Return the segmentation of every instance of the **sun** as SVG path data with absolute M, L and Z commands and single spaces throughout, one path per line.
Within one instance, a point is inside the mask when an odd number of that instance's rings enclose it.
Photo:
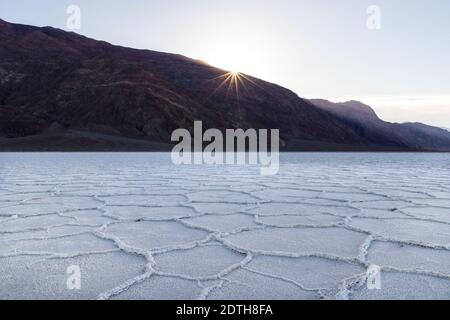
M 213 66 L 231 73 L 232 75 L 236 75 L 240 73 L 252 74 L 260 65 L 258 60 L 259 56 L 257 49 L 246 39 L 242 38 L 234 34 L 224 37 L 219 37 L 210 43 L 206 49 L 204 55 L 202 56 L 202 60 Z
M 212 91 L 211 96 L 215 94 L 222 89 L 225 89 L 227 96 L 233 95 L 236 99 L 238 106 L 240 102 L 241 94 L 247 92 L 250 86 L 260 86 L 252 78 L 238 71 L 224 71 L 224 73 L 210 80 L 217 83 L 216 88 Z

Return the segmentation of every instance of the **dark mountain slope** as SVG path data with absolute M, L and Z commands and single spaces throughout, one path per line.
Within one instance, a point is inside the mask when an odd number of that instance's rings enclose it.
M 418 123 L 407 123 L 401 124 L 395 123 L 391 123 L 381 120 L 376 114 L 371 107 L 357 101 L 352 101 L 341 103 L 333 103 L 326 100 L 316 99 L 310 101 L 316 106 L 342 120 L 357 133 L 372 143 L 378 145 L 385 145 L 412 148 L 410 149 L 444 151 L 450 150 L 450 132 L 442 129 L 433 127 Z
M 169 142 L 172 131 L 180 127 L 191 128 L 194 120 L 202 120 L 205 127 L 226 128 L 281 128 L 281 138 L 288 143 L 292 139 L 299 139 L 359 145 L 366 145 L 366 141 L 333 117 L 315 107 L 292 92 L 279 86 L 244 75 L 235 78 L 220 86 L 225 78 L 226 72 L 201 62 L 177 55 L 119 47 L 49 27 L 41 28 L 0 22 L 0 136 L 12 138 L 43 134 L 53 126 L 59 126 L 66 129 L 105 133 L 160 142 Z M 236 89 L 235 81 L 239 84 Z
M 439 128 L 430 126 L 420 123 L 405 123 L 401 124 L 396 124 L 402 129 L 408 132 L 410 136 L 408 137 L 410 142 L 413 147 L 425 148 L 435 150 L 450 150 L 450 132 L 446 130 Z
M 344 115 L 316 105 L 279 86 L 245 75 L 235 76 L 196 60 L 173 54 L 125 48 L 49 27 L 42 28 L 8 23 L 0 20 L 0 150 L 153 150 L 168 149 L 172 131 L 178 128 L 192 128 L 194 120 L 202 120 L 205 128 L 253 128 L 280 129 L 282 144 L 287 150 L 400 150 L 439 148 L 446 145 L 446 136 L 437 144 L 429 144 L 430 130 L 408 128 L 408 134 L 401 132 L 405 126 L 382 122 L 374 113 L 355 102 L 351 107 L 355 111 Z

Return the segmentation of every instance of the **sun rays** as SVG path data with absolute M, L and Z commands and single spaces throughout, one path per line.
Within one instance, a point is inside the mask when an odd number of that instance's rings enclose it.
M 234 95 L 239 106 L 241 96 L 241 92 L 248 90 L 248 85 L 252 84 L 259 87 L 259 85 L 249 77 L 243 74 L 238 71 L 230 71 L 211 80 L 215 81 L 219 79 L 220 83 L 214 90 L 211 95 L 212 96 L 221 90 L 221 89 L 226 88 L 226 96 Z
M 243 116 L 243 110 L 241 104 L 243 100 L 245 104 L 245 99 L 251 96 L 252 92 L 251 87 L 257 87 L 262 89 L 260 85 L 256 81 L 249 77 L 238 71 L 228 71 L 223 74 L 216 77 L 210 80 L 215 84 L 219 84 L 215 88 L 213 85 L 213 90 L 211 94 L 210 93 L 210 98 L 217 94 L 225 95 L 226 98 L 231 98 L 235 100 L 236 112 L 238 119 L 241 119 Z

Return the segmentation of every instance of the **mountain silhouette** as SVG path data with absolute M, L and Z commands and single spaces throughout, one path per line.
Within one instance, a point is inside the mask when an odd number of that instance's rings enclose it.
M 9 23 L 0 19 L 0 150 L 27 151 L 35 150 L 88 151 L 142 151 L 169 150 L 171 133 L 178 128 L 192 129 L 195 120 L 202 120 L 204 128 L 280 129 L 282 150 L 450 150 L 450 134 L 446 135 L 434 128 L 416 124 L 389 124 L 380 120 L 375 114 L 357 102 L 346 103 L 354 112 L 336 112 L 316 101 L 309 101 L 282 87 L 244 74 L 233 74 L 202 62 L 179 55 L 121 47 L 50 27 L 37 27 Z M 440 136 L 438 144 L 430 142 Z
M 326 100 L 315 99 L 310 101 L 316 106 L 342 120 L 359 135 L 374 144 L 390 146 L 406 147 L 411 149 L 443 151 L 450 150 L 450 133 L 446 130 L 419 123 L 391 123 L 384 121 L 379 118 L 371 107 L 357 101 L 350 101 L 342 103 L 333 103 Z

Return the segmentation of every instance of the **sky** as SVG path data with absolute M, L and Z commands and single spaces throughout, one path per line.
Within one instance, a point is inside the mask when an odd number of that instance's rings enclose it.
M 383 119 L 396 122 L 418 121 L 450 129 L 450 4 L 448 0 L 273 0 L 29 0 L 0 0 L 0 17 L 6 21 L 41 26 L 52 26 L 67 30 L 68 5 L 76 5 L 81 9 L 80 29 L 75 31 L 86 36 L 124 46 L 182 54 L 230 71 L 239 71 L 286 87 L 306 98 L 322 98 L 335 101 L 359 100 L 372 106 Z

